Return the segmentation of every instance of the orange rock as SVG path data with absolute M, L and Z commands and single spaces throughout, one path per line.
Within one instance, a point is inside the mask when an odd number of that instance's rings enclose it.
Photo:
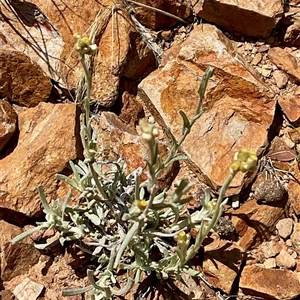
M 21 221 L 19 217 L 13 211 L 17 211 L 28 216 L 32 216 L 41 213 L 41 202 L 38 195 L 37 188 L 38 185 L 44 185 L 46 196 L 56 199 L 57 193 L 57 182 L 54 175 L 63 171 L 69 161 L 78 158 L 77 150 L 80 145 L 78 135 L 76 122 L 78 122 L 78 110 L 74 104 L 51 104 L 42 102 L 38 106 L 26 110 L 20 113 L 18 117 L 20 131 L 16 148 L 8 155 L 0 161 L 0 207 L 4 215 L 4 207 L 6 212 L 5 219 L 13 218 L 17 221 Z
M 185 41 L 167 51 L 163 60 L 163 66 L 149 75 L 139 86 L 138 96 L 142 104 L 147 108 L 157 121 L 168 133 L 169 129 L 178 140 L 182 131 L 182 119 L 178 113 L 181 108 L 190 119 L 195 112 L 199 97 L 197 93 L 203 73 L 207 66 L 215 66 L 215 75 L 209 82 L 203 106 L 207 110 L 195 124 L 191 132 L 184 143 L 182 149 L 187 153 L 189 166 L 193 171 L 203 177 L 206 183 L 217 189 L 221 186 L 229 174 L 229 166 L 233 160 L 234 154 L 242 148 L 256 149 L 263 148 L 266 143 L 268 129 L 272 123 L 276 101 L 266 98 L 266 88 L 250 67 L 246 67 L 241 58 L 237 58 L 233 52 L 231 43 L 215 26 L 205 24 L 201 26 L 197 26 Z M 228 195 L 237 194 L 245 183 L 242 174 L 238 174 L 230 186 Z
M 8 141 L 9 141 L 16 129 L 17 118 L 17 114 L 16 113 L 10 104 L 5 100 L 1 100 L 0 103 L 0 151 L 1 151 Z
M 240 283 L 240 287 L 245 294 L 249 295 L 256 296 L 268 299 L 272 298 L 273 299 L 293 299 L 300 294 L 300 287 L 299 280 L 296 273 L 288 270 L 274 269 L 267 269 L 254 265 L 249 265 L 244 268 L 241 274 Z
M 21 106 L 32 107 L 43 101 L 47 101 L 52 89 L 52 85 L 48 77 L 43 72 L 39 65 L 31 61 L 30 58 L 23 53 L 12 49 L 0 49 L 0 75 L 1 73 L 0 82 L 0 96 L 5 97 L 9 100 Z
M 261 1 L 257 0 L 249 2 L 250 1 L 239 1 L 238 3 L 234 0 L 210 1 L 206 0 L 202 1 L 197 1 L 193 0 L 195 12 L 200 17 L 210 22 L 222 27 L 227 31 L 245 36 L 251 36 L 261 38 L 265 38 L 269 36 L 283 14 L 283 6 L 281 0 L 271 1 L 265 0 Z

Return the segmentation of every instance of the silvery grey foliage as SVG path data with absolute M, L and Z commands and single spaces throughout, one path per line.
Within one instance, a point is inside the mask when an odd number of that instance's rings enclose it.
M 184 159 L 183 155 L 178 155 L 177 152 L 195 122 L 204 112 L 201 107 L 206 87 L 210 78 L 213 74 L 213 68 L 209 67 L 204 74 L 199 91 L 199 103 L 193 118 L 190 121 L 184 112 L 180 111 L 183 121 L 182 137 L 177 141 L 172 135 L 173 142 L 165 161 L 160 156 L 158 150 L 158 143 L 157 139 L 158 131 L 152 120 L 148 122 L 141 120 L 140 125 L 142 132 L 141 138 L 148 144 L 151 153 L 150 158 L 147 162 L 148 172 L 148 177 L 146 181 L 141 181 L 142 168 L 138 169 L 126 176 L 126 164 L 121 160 L 114 162 L 99 161 L 96 146 L 95 132 L 92 127 L 89 106 L 91 83 L 91 77 L 85 65 L 84 56 L 94 49 L 87 39 L 80 40 L 81 36 L 77 35 L 77 48 L 84 50 L 79 52 L 88 84 L 86 97 L 83 101 L 83 113 L 81 117 L 81 136 L 84 147 L 84 160 L 70 163 L 73 174 L 71 178 L 61 175 L 57 175 L 58 179 L 63 180 L 80 192 L 77 205 L 69 205 L 71 193 L 67 194 L 64 200 L 51 201 L 48 205 L 42 186 L 38 188 L 44 208 L 45 218 L 44 222 L 37 223 L 37 227 L 21 234 L 13 239 L 14 244 L 39 229 L 53 228 L 59 233 L 58 239 L 50 244 L 37 244 L 36 248 L 43 249 L 49 247 L 56 243 L 63 245 L 70 241 L 77 241 L 77 246 L 83 251 L 89 253 L 98 264 L 96 270 L 86 270 L 91 285 L 80 289 L 63 291 L 63 295 L 67 296 L 88 292 L 91 300 L 110 299 L 115 295 L 122 295 L 128 292 L 135 283 L 139 282 L 143 273 L 155 272 L 159 278 L 167 279 L 169 277 L 180 279 L 183 272 L 195 276 L 200 274 L 187 264 L 197 253 L 204 239 L 217 223 L 223 211 L 223 207 L 227 200 L 223 198 L 228 185 L 239 170 L 236 163 L 222 188 L 218 199 L 211 199 L 210 190 L 206 191 L 201 210 L 191 213 L 186 209 L 186 205 L 192 198 L 186 195 L 191 187 L 187 179 L 183 179 L 173 192 L 167 188 L 162 191 L 158 190 L 157 178 L 166 167 L 174 161 Z M 128 271 L 127 282 L 120 285 L 117 281 L 117 271 L 122 269 Z M 192 241 L 189 231 L 195 227 L 198 231 L 196 238 Z M 122 285 L 121 290 L 115 287 Z

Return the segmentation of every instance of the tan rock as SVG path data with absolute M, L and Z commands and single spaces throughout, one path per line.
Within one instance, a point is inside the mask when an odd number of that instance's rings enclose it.
M 17 114 L 16 113 L 10 104 L 5 100 L 1 100 L 0 103 L 0 151 L 2 150 L 4 146 L 5 146 L 12 136 L 16 129 L 17 118 Z
M 275 70 L 272 75 L 275 80 L 277 87 L 281 89 L 285 88 L 288 82 L 288 78 L 286 74 L 283 72 L 279 70 Z
M 32 62 L 28 56 L 21 52 L 9 49 L 0 48 L 0 97 L 6 97 L 13 102 L 19 105 L 29 107 L 35 106 L 42 101 L 46 101 L 51 93 L 52 85 L 48 77 L 44 74 L 42 69 L 37 64 Z
M 245 203 L 239 209 L 233 210 L 229 210 L 232 215 L 232 221 L 238 233 L 241 237 L 237 244 L 246 250 L 259 244 L 262 242 L 267 240 L 275 230 L 275 225 L 279 219 L 283 216 L 284 212 L 284 205 L 280 206 L 275 206 L 261 205 L 257 204 L 255 200 L 250 200 Z
M 285 196 L 286 192 L 283 186 L 276 181 L 277 180 L 273 180 L 269 179 L 271 180 L 265 180 L 260 183 L 255 189 L 254 195 L 253 196 L 257 201 L 270 204 L 279 202 L 280 201 L 286 201 Z
M 286 239 L 290 236 L 293 230 L 294 221 L 290 218 L 283 218 L 285 219 L 281 219 L 276 225 L 276 229 L 278 230 L 278 235 L 283 238 Z
M 30 278 L 25 278 L 20 284 L 16 286 L 13 292 L 17 299 L 20 300 L 25 300 L 29 299 L 36 300 L 42 292 L 44 288 L 45 287 L 41 284 L 37 283 L 32 280 L 28 279 Z
M 276 258 L 276 262 L 277 266 L 283 268 L 292 269 L 294 268 L 296 264 L 295 260 L 286 250 L 282 249 Z
M 289 120 L 294 123 L 294 122 L 298 122 L 300 119 L 300 105 L 299 101 L 300 99 L 300 95 L 296 95 L 294 96 L 290 96 L 280 97 L 278 100 L 278 102 L 282 110 Z
M 261 250 L 263 253 L 265 258 L 269 258 L 274 257 L 279 253 L 281 249 L 277 246 L 278 244 L 274 241 L 266 241 L 268 242 L 263 242 L 260 246 Z
M 263 262 L 264 268 L 269 269 L 275 268 L 276 266 L 276 259 L 274 258 L 270 258 L 266 259 L 264 263 Z
M 209 283 L 218 288 L 222 290 L 226 293 L 230 293 L 234 281 L 237 275 L 244 256 L 243 251 L 240 247 L 235 244 L 232 244 L 227 241 L 215 238 L 212 242 L 204 246 L 204 254 L 203 269 L 205 276 Z
M 283 49 L 279 47 L 274 47 L 269 50 L 268 55 L 270 61 L 287 74 L 288 74 L 291 80 L 292 81 L 296 83 L 300 83 L 300 68 L 299 70 L 297 59 L 290 53 L 289 52 L 287 48 Z
M 296 274 L 289 270 L 271 269 L 267 269 L 263 268 L 253 265 L 249 265 L 244 268 L 241 274 L 240 283 L 240 289 L 248 295 L 256 296 L 261 297 L 267 299 L 271 298 L 280 300 L 287 299 L 293 299 L 300 294 L 300 287 L 299 280 Z
M 257 53 L 254 57 L 252 61 L 252 64 L 255 65 L 256 65 L 261 62 L 262 58 L 262 54 L 261 53 Z
M 288 188 L 289 200 L 291 203 L 292 208 L 296 214 L 296 215 L 300 215 L 300 187 L 298 183 L 294 181 L 290 180 L 289 183 Z
M 265 38 L 269 36 L 272 30 L 278 22 L 283 14 L 283 6 L 280 0 L 275 0 L 271 1 L 265 0 L 261 1 L 257 0 L 249 2 L 249 1 L 221 0 L 211 2 L 207 0 L 201 1 L 193 0 L 192 2 L 194 6 L 195 12 L 198 16 L 210 22 L 222 27 L 227 31 L 245 36 L 251 36 L 261 38 Z
M 1 264 L 0 270 L 1 274 L 1 280 L 6 281 L 10 280 L 16 276 L 23 274 L 27 272 L 29 268 L 36 264 L 39 260 L 40 254 L 38 250 L 34 248 L 33 243 L 28 238 L 17 244 L 12 245 L 10 240 L 22 232 L 19 228 L 4 221 L 0 219 L 0 248 L 1 256 L 0 260 Z
M 55 174 L 61 172 L 66 166 L 68 161 L 78 158 L 77 154 L 79 143 L 77 130 L 78 118 L 78 111 L 75 105 L 71 104 L 60 104 L 40 103 L 37 107 L 29 109 L 19 114 L 18 118 L 20 132 L 17 147 L 7 156 L 0 160 L 0 206 L 4 215 L 4 208 L 8 209 L 5 214 L 5 218 L 11 218 L 19 222 L 21 218 L 13 212 L 17 211 L 28 216 L 32 216 L 41 212 L 41 203 L 37 191 L 37 185 L 44 185 L 46 196 L 56 198 L 57 183 L 55 178 Z
M 291 236 L 291 240 L 294 247 L 298 254 L 300 253 L 300 223 L 295 223 L 294 226 L 293 232 Z
M 254 149 L 262 148 L 267 139 L 267 130 L 272 122 L 275 102 L 265 97 L 261 92 L 266 91 L 259 78 L 253 76 L 253 70 L 245 68 L 243 61 L 233 55 L 231 42 L 217 29 L 213 26 L 205 24 L 201 26 L 196 26 L 186 41 L 166 52 L 162 67 L 149 75 L 139 86 L 139 91 L 138 95 L 141 103 L 147 108 L 157 121 L 167 132 L 171 130 L 174 136 L 178 139 L 182 131 L 182 120 L 178 112 L 181 108 L 190 119 L 195 111 L 199 97 L 197 93 L 203 72 L 208 65 L 215 67 L 216 74 L 209 83 L 205 100 L 203 105 L 207 110 L 196 123 L 183 145 L 183 149 L 187 154 L 189 158 L 188 162 L 192 170 L 204 178 L 206 182 L 216 188 L 221 186 L 229 174 L 228 168 L 234 158 L 234 153 L 244 147 Z M 229 188 L 228 194 L 237 194 L 243 184 L 243 175 L 239 173 Z

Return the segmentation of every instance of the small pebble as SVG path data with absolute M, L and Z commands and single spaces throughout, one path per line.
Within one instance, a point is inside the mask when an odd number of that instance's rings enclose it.
M 270 242 L 263 242 L 260 247 L 263 254 L 266 259 L 273 257 L 274 257 L 279 253 L 280 249 L 277 247 L 275 247 L 276 243 L 272 241 Z
M 276 267 L 276 259 L 274 258 L 268 258 L 268 260 L 267 258 L 263 264 L 266 269 L 271 269 Z
M 255 65 L 256 65 L 261 62 L 262 58 L 262 54 L 261 53 L 257 53 L 254 57 L 252 61 L 252 64 Z
M 281 220 L 276 224 L 276 228 L 278 231 L 278 235 L 284 239 L 287 239 L 292 234 L 294 222 L 291 218 L 286 218 Z
M 279 254 L 276 258 L 276 262 L 277 266 L 282 267 L 282 268 L 293 269 L 295 267 L 296 263 L 295 259 L 292 257 L 290 255 L 286 250 L 282 249 Z
M 280 184 L 273 180 L 267 180 L 269 181 L 264 181 L 259 184 L 254 193 L 254 197 L 255 199 L 263 202 L 264 203 L 268 203 L 280 201 L 283 197 L 286 191 L 284 189 Z
M 276 82 L 277 87 L 280 89 L 281 89 L 285 88 L 288 82 L 288 77 L 285 73 L 280 70 L 275 70 L 272 75 Z
M 269 46 L 267 45 L 262 45 L 258 48 L 258 52 L 265 52 L 269 50 Z

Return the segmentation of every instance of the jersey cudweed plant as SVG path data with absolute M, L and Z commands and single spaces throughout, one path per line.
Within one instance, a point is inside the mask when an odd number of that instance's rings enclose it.
M 136 169 L 132 174 L 126 174 L 124 161 L 108 162 L 98 160 L 99 155 L 96 148 L 96 134 L 91 125 L 90 105 L 92 82 L 91 75 L 85 64 L 85 56 L 94 54 L 96 47 L 88 38 L 75 34 L 76 45 L 86 78 L 86 96 L 81 103 L 83 112 L 80 119 L 81 137 L 84 148 L 84 160 L 76 163 L 70 162 L 70 166 L 73 172 L 72 178 L 57 174 L 58 179 L 63 180 L 80 192 L 78 205 L 69 205 L 71 192 L 62 200 L 47 202 L 45 194 L 41 185 L 38 189 L 45 213 L 45 221 L 37 223 L 36 227 L 25 232 L 14 238 L 12 242 L 16 243 L 40 229 L 54 228 L 59 234 L 58 239 L 50 244 L 36 244 L 37 249 L 44 249 L 58 242 L 62 245 L 69 241 L 75 241 L 80 249 L 92 255 L 92 259 L 98 264 L 96 270 L 86 270 L 91 285 L 80 289 L 62 291 L 64 297 L 87 292 L 91 300 L 112 299 L 113 296 L 126 294 L 134 284 L 140 281 L 142 274 L 155 271 L 159 278 L 166 279 L 170 277 L 180 280 L 183 272 L 193 276 L 201 275 L 187 263 L 197 254 L 205 238 L 214 228 L 222 214 L 223 208 L 228 200 L 223 198 L 230 183 L 238 172 L 251 172 L 255 170 L 257 158 L 254 152 L 243 149 L 236 154 L 229 170 L 229 174 L 220 191 L 218 199 L 211 199 L 210 190 L 206 191 L 200 210 L 190 213 L 185 206 L 192 198 L 186 195 L 191 187 L 187 179 L 182 180 L 172 193 L 167 187 L 161 192 L 158 188 L 157 179 L 167 166 L 177 160 L 185 159 L 177 153 L 196 120 L 205 112 L 201 107 L 208 81 L 213 74 L 213 68 L 207 68 L 198 91 L 200 100 L 194 115 L 190 120 L 183 111 L 179 112 L 183 119 L 182 135 L 178 140 L 172 135 L 172 144 L 167 157 L 163 160 L 158 151 L 158 130 L 151 117 L 149 121 L 141 120 L 139 124 L 142 132 L 141 137 L 150 148 L 150 158 L 146 161 L 148 169 L 148 179 L 141 182 L 141 168 Z M 118 270 L 126 270 L 128 279 L 125 284 L 117 282 Z M 196 238 L 192 239 L 189 233 L 195 227 L 198 231 Z

